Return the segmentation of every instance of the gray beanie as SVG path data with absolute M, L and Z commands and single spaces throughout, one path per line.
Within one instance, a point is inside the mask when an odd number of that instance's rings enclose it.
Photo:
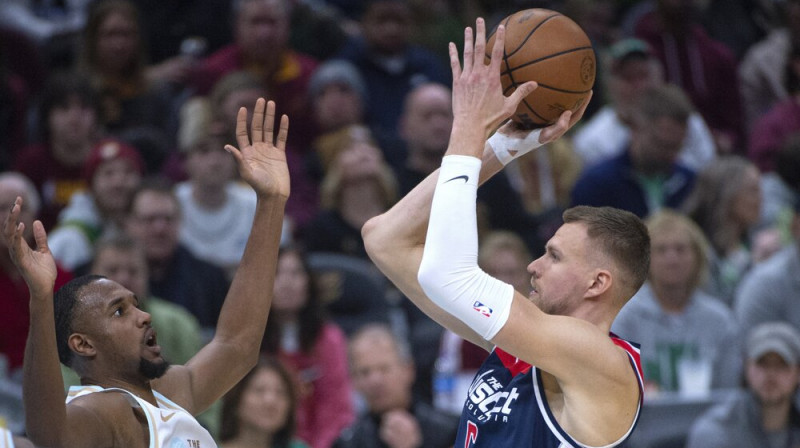
M 333 83 L 339 83 L 347 85 L 360 96 L 362 100 L 366 102 L 367 98 L 366 86 L 361 75 L 352 63 L 342 60 L 330 60 L 320 65 L 313 74 L 310 80 L 308 90 L 311 98 L 315 98 L 320 95 L 325 88 Z

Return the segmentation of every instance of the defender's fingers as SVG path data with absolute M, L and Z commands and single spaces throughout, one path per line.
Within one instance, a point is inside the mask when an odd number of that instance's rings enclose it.
M 265 100 L 259 97 L 254 108 L 254 113 L 251 126 L 252 140 L 254 144 L 258 142 L 263 142 L 264 140 L 263 125 L 264 127 L 264 116 L 266 104 Z
M 474 51 L 474 62 L 476 69 L 485 66 L 485 59 L 486 37 L 485 23 L 483 19 L 479 17 L 476 21 L 476 33 Z
M 33 222 L 33 233 L 36 244 L 37 250 L 49 252 L 47 237 L 45 229 L 41 221 L 37 220 Z
M 502 60 L 503 60 L 504 48 L 505 30 L 505 26 L 500 24 L 495 32 L 495 39 L 492 50 L 490 62 L 490 68 L 492 71 L 492 73 L 499 73 Z
M 275 105 L 274 101 L 267 101 L 266 110 L 266 116 L 264 122 L 264 141 L 272 144 L 274 141 L 274 129 L 275 109 Z
M 23 201 L 21 197 L 17 196 L 9 212 L 6 217 L 4 224 L 4 235 L 9 239 L 14 235 L 15 229 L 17 225 L 22 204 Z
M 230 145 L 224 145 L 224 150 L 231 154 L 239 165 L 242 162 L 243 158 L 240 151 L 236 148 Z
M 473 62 L 474 54 L 474 50 L 473 33 L 472 28 L 466 26 L 464 34 L 464 39 L 463 62 L 464 60 L 462 74 L 467 74 L 471 73 L 474 61 Z
M 289 119 L 287 115 L 283 114 L 281 118 L 278 136 L 277 137 L 277 141 L 275 146 L 280 150 L 285 151 L 287 139 L 288 139 Z
M 461 72 L 461 68 L 458 54 L 456 46 L 453 42 L 450 42 L 448 47 L 452 74 L 452 78 L 454 81 L 460 78 Z
M 240 148 L 244 148 L 250 145 L 250 142 L 247 130 L 247 115 L 248 113 L 246 107 L 241 107 L 237 113 L 236 130 L 236 137 L 237 143 Z

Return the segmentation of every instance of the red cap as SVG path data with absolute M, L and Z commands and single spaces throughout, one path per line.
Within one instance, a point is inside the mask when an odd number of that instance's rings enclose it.
M 111 160 L 122 159 L 127 160 L 139 174 L 144 174 L 144 162 L 138 150 L 132 146 L 120 140 L 113 138 L 106 138 L 95 144 L 84 165 L 84 176 L 90 184 L 96 171 L 101 164 Z

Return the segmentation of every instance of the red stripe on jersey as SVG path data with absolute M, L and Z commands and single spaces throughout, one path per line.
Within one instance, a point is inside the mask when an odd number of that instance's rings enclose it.
M 532 366 L 528 363 L 503 351 L 503 350 L 496 346 L 495 350 L 504 367 L 508 369 L 512 375 L 512 377 L 517 375 L 521 373 L 526 373 L 530 370 Z
M 640 352 L 629 342 L 619 338 L 615 337 L 611 337 L 612 342 L 619 346 L 631 355 L 634 361 L 640 377 L 643 376 L 640 356 Z

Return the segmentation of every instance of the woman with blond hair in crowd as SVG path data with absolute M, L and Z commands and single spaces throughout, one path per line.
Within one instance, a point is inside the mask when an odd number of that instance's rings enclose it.
M 710 243 L 710 279 L 705 289 L 730 305 L 740 280 L 753 264 L 751 246 L 753 233 L 759 221 L 762 199 L 759 170 L 753 163 L 739 156 L 723 156 L 700 172 L 692 191 L 684 203 L 682 210 L 699 226 Z
M 395 202 L 397 194 L 397 182 L 389 166 L 385 161 L 368 128 L 360 125 L 354 125 L 341 130 L 337 137 L 318 149 L 318 154 L 325 173 L 320 188 L 321 210 L 309 224 L 303 233 L 303 239 L 309 252 L 333 252 L 367 258 L 360 230 L 367 220 L 387 210 Z

